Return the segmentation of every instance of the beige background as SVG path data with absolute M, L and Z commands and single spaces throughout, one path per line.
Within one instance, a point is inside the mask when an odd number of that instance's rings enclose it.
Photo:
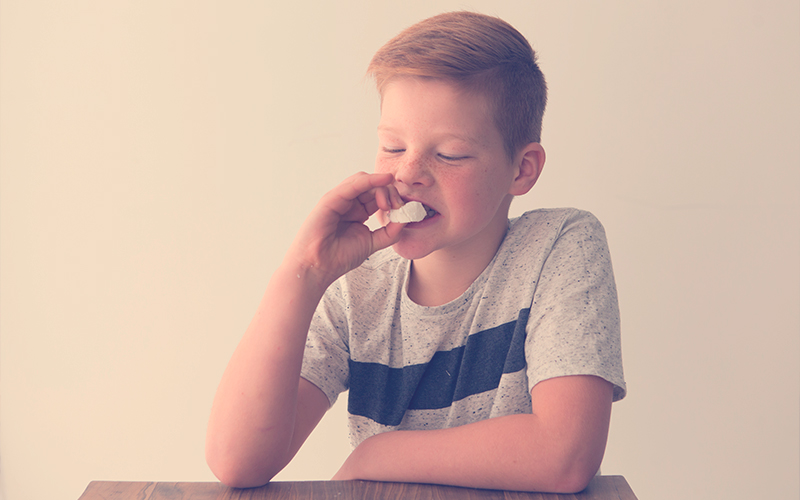
M 549 160 L 538 186 L 511 209 L 516 213 L 540 206 L 576 206 L 593 211 L 606 225 L 619 286 L 629 397 L 616 405 L 603 473 L 625 475 L 641 499 L 712 498 L 798 498 L 800 384 L 800 5 L 795 1 L 444 1 L 236 2 L 174 0 L 4 0 L 0 5 L 0 266 L 0 466 L 5 500 L 76 499 L 91 479 L 213 481 L 203 459 L 204 429 L 216 383 L 264 288 L 300 222 L 323 192 L 353 171 L 372 169 L 378 99 L 361 76 L 372 53 L 404 26 L 441 11 L 465 8 L 502 16 L 527 35 L 537 50 L 551 89 L 543 140 Z M 329 479 L 348 452 L 342 405 L 337 405 L 281 479 Z

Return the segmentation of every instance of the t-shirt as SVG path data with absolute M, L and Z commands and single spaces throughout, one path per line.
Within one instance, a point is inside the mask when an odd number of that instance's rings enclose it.
M 591 213 L 574 209 L 545 209 L 528 212 L 510 221 L 508 230 L 492 262 L 460 297 L 441 306 L 427 307 L 414 303 L 407 294 L 411 263 L 389 248 L 375 253 L 360 266 L 337 280 L 326 292 L 314 315 L 307 340 L 301 375 L 326 393 L 332 405 L 340 393 L 349 389 L 348 409 L 351 444 L 355 447 L 366 438 L 386 430 L 447 428 L 505 415 L 531 412 L 530 390 L 540 381 L 566 375 L 596 375 L 614 384 L 614 401 L 624 398 L 626 392 L 621 359 L 619 310 L 612 268 L 603 227 Z

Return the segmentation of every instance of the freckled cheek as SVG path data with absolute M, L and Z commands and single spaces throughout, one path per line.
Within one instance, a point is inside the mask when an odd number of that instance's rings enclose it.
M 391 161 L 384 158 L 376 157 L 374 172 L 377 173 L 389 173 L 393 172 L 393 167 L 392 169 Z

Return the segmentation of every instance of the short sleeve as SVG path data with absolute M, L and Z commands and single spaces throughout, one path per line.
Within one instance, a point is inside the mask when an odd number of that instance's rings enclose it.
M 622 368 L 619 309 L 615 282 L 604 229 L 598 220 L 587 212 L 575 210 L 566 216 L 542 268 L 539 281 L 535 290 L 528 323 L 525 347 L 529 386 L 529 390 L 540 381 L 555 377 L 573 375 L 595 375 L 614 384 L 614 401 L 622 399 L 627 392 Z
M 335 402 L 338 395 L 348 389 L 349 383 L 349 366 L 348 329 L 344 303 L 339 282 L 335 282 L 328 289 L 316 310 L 311 323 L 306 343 L 301 371 L 301 376 L 319 388 L 328 397 L 331 407 Z

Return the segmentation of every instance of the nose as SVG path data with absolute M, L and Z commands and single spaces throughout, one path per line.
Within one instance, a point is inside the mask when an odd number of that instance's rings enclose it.
M 415 185 L 430 186 L 432 182 L 432 178 L 428 160 L 421 154 L 407 150 L 396 166 L 395 177 L 396 181 L 411 186 Z

